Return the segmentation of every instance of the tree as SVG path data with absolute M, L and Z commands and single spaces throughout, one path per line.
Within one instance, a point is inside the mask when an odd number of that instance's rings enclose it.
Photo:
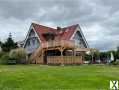
M 2 50 L 6 52 L 8 52 L 12 49 L 17 48 L 17 42 L 16 44 L 12 38 L 12 36 L 10 32 L 8 39 L 7 37 L 7 41 L 6 42 L 2 44 Z
M 111 52 L 113 54 L 114 58 L 114 62 L 115 62 L 117 58 L 116 51 L 114 50 L 110 50 L 112 51 L 107 51 L 106 54 L 109 59 L 111 58 Z
M 116 54 L 116 58 L 119 59 L 119 45 L 117 48 Z
M 0 40 L 0 45 L 1 47 L 2 43 Z
M 117 51 L 119 51 L 119 45 L 117 48 Z
M 91 55 L 85 54 L 84 57 L 86 61 L 91 61 L 92 58 Z

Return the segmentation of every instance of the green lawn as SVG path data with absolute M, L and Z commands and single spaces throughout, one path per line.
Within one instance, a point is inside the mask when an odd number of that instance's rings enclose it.
M 0 65 L 0 90 L 109 90 L 109 81 L 112 80 L 119 80 L 119 66 L 115 66 L 95 65 L 89 65 L 71 66 L 58 66 L 34 65 Z

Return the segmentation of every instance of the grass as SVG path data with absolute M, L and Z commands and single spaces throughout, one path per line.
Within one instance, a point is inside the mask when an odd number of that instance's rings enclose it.
M 0 65 L 0 90 L 109 90 L 109 81 L 112 80 L 119 80 L 119 67 L 117 66 L 98 65 L 89 65 L 71 66 L 59 66 L 33 65 Z

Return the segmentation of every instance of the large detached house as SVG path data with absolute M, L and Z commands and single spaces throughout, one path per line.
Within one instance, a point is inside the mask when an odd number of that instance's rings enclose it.
M 81 64 L 83 59 L 82 57 L 82 53 L 84 53 L 90 50 L 87 42 L 79 25 L 78 24 L 65 27 L 62 28 L 62 27 L 53 28 L 49 27 L 34 23 L 32 23 L 29 29 L 28 33 L 24 42 L 24 47 L 27 52 L 30 57 L 31 55 L 32 61 L 30 62 L 34 63 L 45 64 Z

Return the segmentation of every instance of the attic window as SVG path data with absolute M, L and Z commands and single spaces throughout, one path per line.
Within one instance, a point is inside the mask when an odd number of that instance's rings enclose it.
M 55 36 L 55 34 L 51 32 L 46 32 L 48 33 L 44 33 L 43 35 L 46 40 L 46 41 L 53 40 L 54 40 Z

